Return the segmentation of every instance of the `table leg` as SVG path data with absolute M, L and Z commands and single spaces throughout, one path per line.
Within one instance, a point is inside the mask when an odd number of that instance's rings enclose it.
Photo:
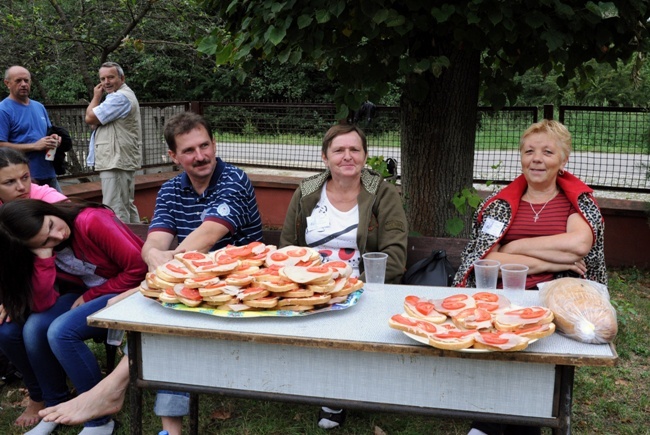
M 191 435 L 198 435 L 199 431 L 199 394 L 195 393 L 190 393 L 190 412 L 189 416 L 190 420 L 190 431 L 189 431 Z
M 571 429 L 572 397 L 573 392 L 574 374 L 575 370 L 575 366 L 560 366 L 561 373 L 560 396 L 559 406 L 557 419 L 559 424 L 552 432 L 555 435 L 571 435 Z
M 142 390 L 136 385 L 140 374 L 142 365 L 141 363 L 140 348 L 139 344 L 141 339 L 141 334 L 138 332 L 128 332 L 128 337 L 127 341 L 128 347 L 129 369 L 129 391 L 130 397 L 131 435 L 142 435 Z

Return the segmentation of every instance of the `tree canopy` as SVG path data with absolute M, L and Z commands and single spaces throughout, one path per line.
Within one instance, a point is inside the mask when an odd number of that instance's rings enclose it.
M 333 87 L 318 68 L 312 65 L 302 65 L 298 67 L 260 62 L 256 71 L 249 76 L 245 85 L 238 84 L 235 71 L 229 67 L 216 68 L 213 59 L 197 51 L 195 41 L 220 24 L 220 18 L 206 14 L 194 0 L 135 0 L 129 1 L 71 0 L 0 1 L 0 39 L 3 43 L 0 60 L 3 69 L 15 64 L 22 65 L 31 70 L 33 81 L 33 97 L 45 103 L 78 103 L 89 99 L 96 81 L 99 65 L 106 60 L 116 61 L 123 66 L 129 83 L 141 101 L 224 100 L 276 99 L 285 98 L 323 102 L 330 102 Z M 3 86 L 0 90 L 0 99 L 7 95 Z
M 0 61 L 6 67 L 19 63 L 33 72 L 33 97 L 45 103 L 82 102 L 90 97 L 100 63 L 108 59 L 123 64 L 129 82 L 142 101 L 265 99 L 290 99 L 337 103 L 340 120 L 366 100 L 376 102 L 401 100 L 403 191 L 412 231 L 443 236 L 445 222 L 456 213 L 450 200 L 454 194 L 471 185 L 477 103 L 493 105 L 562 103 L 646 105 L 648 65 L 641 60 L 648 49 L 648 1 L 642 0 L 603 2 L 568 0 L 474 0 L 464 1 L 376 0 L 372 2 L 297 0 L 234 1 L 200 0 L 122 0 L 111 2 L 96 0 L 33 0 L 26 2 L 12 0 L 0 3 Z
M 563 87 L 574 77 L 588 78 L 594 71 L 592 61 L 616 66 L 619 60 L 628 60 L 635 52 L 647 52 L 649 7 L 645 0 L 602 2 L 567 0 L 484 0 L 423 2 L 418 0 L 378 0 L 371 2 L 300 0 L 275 1 L 271 0 L 231 1 L 201 0 L 204 10 L 221 18 L 224 24 L 201 41 L 200 50 L 215 56 L 217 64 L 232 64 L 241 68 L 240 78 L 261 60 L 272 59 L 293 65 L 307 61 L 318 65 L 340 84 L 334 96 L 340 120 L 366 100 L 379 100 L 388 90 L 388 82 L 401 85 L 402 175 L 404 198 L 412 231 L 424 234 L 443 235 L 445 222 L 455 213 L 449 199 L 454 193 L 471 184 L 476 114 L 480 88 L 485 99 L 498 107 L 515 100 L 521 89 L 513 79 L 536 67 L 544 74 L 556 74 L 558 86 Z

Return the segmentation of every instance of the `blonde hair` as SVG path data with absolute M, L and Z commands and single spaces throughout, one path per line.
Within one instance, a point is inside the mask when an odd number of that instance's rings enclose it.
M 527 137 L 533 134 L 540 133 L 548 134 L 553 139 L 554 139 L 559 148 L 562 155 L 562 160 L 566 162 L 572 150 L 572 138 L 571 134 L 563 124 L 557 121 L 545 119 L 533 124 L 524 131 L 520 139 L 519 147 L 520 153 L 523 149 L 524 143 Z

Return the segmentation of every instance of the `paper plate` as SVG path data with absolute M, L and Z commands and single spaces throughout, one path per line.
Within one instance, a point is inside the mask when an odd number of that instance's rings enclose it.
M 405 335 L 412 339 L 421 343 L 435 348 L 435 346 L 431 346 L 427 338 L 420 336 L 404 331 L 402 331 Z M 468 349 L 459 349 L 454 351 L 460 352 L 471 353 L 481 353 L 496 352 L 495 350 L 487 349 L 466 348 Z M 539 339 L 531 339 L 528 344 L 529 345 L 537 341 Z

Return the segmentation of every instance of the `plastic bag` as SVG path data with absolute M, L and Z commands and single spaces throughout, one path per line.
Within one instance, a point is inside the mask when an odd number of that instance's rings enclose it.
M 609 294 L 606 286 L 596 282 L 577 278 L 560 278 L 555 280 L 538 284 L 540 303 L 553 311 L 555 317 L 554 321 L 559 331 L 571 338 L 584 343 L 608 343 L 614 340 L 617 333 L 617 319 L 616 312 L 609 300 Z
M 434 250 L 428 257 L 418 261 L 409 268 L 403 276 L 401 283 L 411 285 L 436 286 L 451 286 L 455 272 L 453 267 L 447 258 L 445 250 Z

